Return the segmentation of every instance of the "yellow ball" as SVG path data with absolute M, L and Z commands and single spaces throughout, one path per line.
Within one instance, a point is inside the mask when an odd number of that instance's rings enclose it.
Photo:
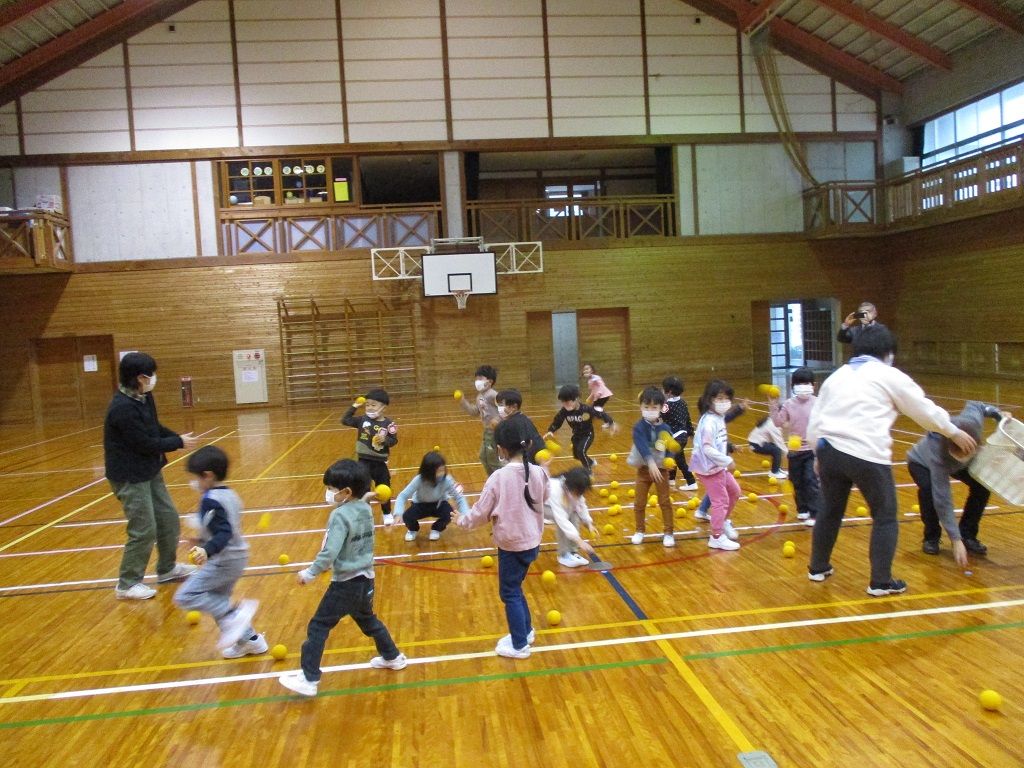
M 692 497 L 687 501 L 687 506 L 690 510 L 694 510 L 698 508 L 700 501 L 697 497 Z
M 196 625 L 200 622 L 201 618 L 201 613 L 196 610 L 191 610 L 186 613 L 186 621 L 191 625 Z
M 278 561 L 280 565 L 284 566 L 290 563 L 290 557 L 286 554 L 283 553 L 278 556 Z
M 555 573 L 550 570 L 545 570 L 542 574 L 541 579 L 544 584 L 549 585 L 556 583 L 556 577 Z
M 615 530 L 614 526 L 610 524 L 605 524 L 602 529 L 602 533 L 606 535 L 610 535 L 614 534 Z
M 196 564 L 195 554 L 191 549 L 188 553 L 188 559 L 189 563 L 194 564 Z
M 631 488 L 630 488 L 627 493 L 628 497 L 633 498 L 635 497 L 636 493 L 635 489 Z
M 491 555 L 486 555 L 481 557 L 481 563 L 482 567 L 487 568 L 494 566 L 494 559 Z
M 784 514 L 788 513 L 789 509 L 788 505 L 783 503 L 779 505 L 778 509 L 780 513 Z
M 920 511 L 920 507 L 917 503 L 911 506 L 911 511 L 915 513 L 919 513 Z
M 760 394 L 766 394 L 769 390 L 771 385 L 764 383 L 757 385 L 757 392 Z
M 271 648 L 270 653 L 273 659 L 279 661 L 285 659 L 288 652 L 287 647 L 283 644 L 276 644 Z
M 792 545 L 791 542 L 787 542 L 782 549 L 782 553 L 783 557 L 788 558 L 792 558 L 795 556 L 796 550 L 795 546 Z
M 647 500 L 647 506 L 653 507 L 657 505 L 658 501 L 656 496 L 649 496 Z
M 794 541 L 790 540 L 786 540 L 783 545 L 785 547 L 790 547 L 794 549 L 795 549 L 796 546 Z
M 658 433 L 657 438 L 659 440 L 666 443 L 672 439 L 670 434 L 667 430 L 663 430 Z
M 757 501 L 758 500 L 758 496 L 757 494 L 753 492 L 749 492 L 746 496 L 747 500 L 752 503 Z
M 737 469 L 733 472 L 734 477 L 738 478 L 742 476 L 741 470 Z
M 856 509 L 856 513 L 860 516 L 864 516 L 868 513 L 868 509 L 866 507 L 862 506 L 858 506 Z
M 552 457 L 552 453 L 547 449 L 541 449 L 536 452 L 535 457 L 536 461 L 539 463 L 550 461 Z
M 769 476 L 768 481 L 768 485 L 772 486 L 776 486 L 778 483 L 777 478 Z
M 614 480 L 613 480 L 609 483 L 609 487 L 612 489 L 617 489 L 620 485 L 618 481 Z
M 777 398 L 780 396 L 781 392 L 780 388 L 773 385 L 769 387 L 769 388 L 767 393 L 769 397 L 773 398 Z
M 555 453 L 561 450 L 561 447 L 559 443 L 553 440 L 549 440 L 544 443 L 546 448 L 553 453 Z
M 786 492 L 791 493 L 794 491 L 794 487 L 791 481 L 787 480 L 783 482 L 783 487 Z
M 453 396 L 455 400 L 460 400 L 463 398 L 463 394 L 461 390 L 456 389 L 453 393 Z
M 663 461 L 663 466 L 668 469 L 675 469 L 677 466 L 675 459 L 671 457 L 665 457 Z
M 609 494 L 607 498 L 609 503 L 612 504 L 616 504 L 618 501 L 618 496 L 615 494 Z
M 613 453 L 609 455 L 609 460 L 613 462 L 617 462 L 618 458 L 617 454 Z
M 682 446 L 678 441 L 671 437 L 666 443 L 667 449 L 672 452 L 676 452 L 680 451 Z
M 621 505 L 617 504 L 611 504 L 608 509 L 608 514 L 612 516 L 617 515 L 621 513 Z
M 802 446 L 802 438 L 798 435 L 791 435 L 788 439 L 788 446 L 790 450 L 794 451 L 798 451 Z
M 361 405 L 365 404 L 366 400 L 367 399 L 363 396 L 358 396 L 355 400 L 356 405 Z
M 599 496 L 604 497 L 608 497 L 610 493 L 608 489 L 605 488 L 601 488 L 598 492 Z
M 261 514 L 256 527 L 258 531 L 262 532 L 268 530 L 270 525 L 270 512 Z
M 997 692 L 990 689 L 985 689 L 979 695 L 979 702 L 984 709 L 988 711 L 998 711 L 1002 705 L 1002 696 Z
M 556 626 L 561 623 L 561 615 L 559 611 L 555 610 L 550 610 L 547 614 L 547 620 L 548 624 L 552 626 Z
M 685 517 L 688 511 L 683 507 L 679 507 L 675 509 L 675 516 L 677 519 L 681 519 Z
M 379 502 L 383 504 L 389 501 L 392 497 L 392 490 L 388 485 L 382 484 L 377 484 L 373 489 Z
M 770 466 L 770 461 L 766 459 L 761 461 L 761 467 L 767 470 Z
M 439 445 L 434 445 L 433 447 L 433 451 L 438 452 L 441 450 Z

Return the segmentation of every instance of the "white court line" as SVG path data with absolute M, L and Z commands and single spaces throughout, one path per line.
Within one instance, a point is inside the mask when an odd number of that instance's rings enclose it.
M 44 440 L 34 443 L 18 447 L 0 451 L 0 455 L 24 450 L 58 440 L 64 439 L 68 437 L 101 428 L 102 425 L 98 425 L 87 428 L 56 437 Z
M 871 621 L 887 621 L 906 618 L 1014 608 L 1024 605 L 1024 599 L 1002 601 L 849 616 L 843 616 L 749 625 L 742 625 L 648 635 L 632 636 L 531 647 L 532 653 L 541 653 L 636 644 L 715 636 L 736 635 L 820 626 L 860 623 Z M 5 705 L 39 701 L 50 701 L 182 688 L 201 687 L 230 683 L 265 680 L 280 677 L 282 671 L 267 672 L 124 686 L 118 686 L 0 698 L 0 705 Z M 410 665 L 442 664 L 458 661 L 495 657 L 494 651 L 481 651 L 407 659 Z M 370 669 L 369 662 L 322 667 L 323 674 Z
M 104 481 L 106 478 L 100 478 L 87 484 L 68 492 L 63 495 L 43 503 L 31 509 L 16 515 L 0 522 L 1 527 L 48 506 Z

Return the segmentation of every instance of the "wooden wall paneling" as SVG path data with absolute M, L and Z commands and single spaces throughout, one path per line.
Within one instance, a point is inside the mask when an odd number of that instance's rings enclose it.
M 553 376 L 554 366 L 552 320 L 550 311 L 526 312 L 527 336 L 529 343 L 528 348 L 529 370 L 529 382 L 530 388 L 536 391 L 551 391 L 557 386 Z
M 602 307 L 591 309 L 585 309 L 577 311 L 578 344 L 581 365 L 589 361 L 612 389 L 628 390 L 633 386 L 630 334 L 630 316 L 628 307 Z M 620 396 L 629 401 L 630 393 L 623 391 Z M 580 382 L 556 382 L 562 384 Z
M 752 339 L 751 337 L 752 357 L 752 371 L 754 379 L 760 381 L 771 381 L 771 338 L 769 329 L 771 301 L 751 301 L 750 308 Z
M 34 339 L 32 345 L 32 380 L 38 394 L 33 396 L 33 401 L 40 403 L 40 410 L 36 415 L 36 422 L 43 423 L 80 420 L 83 412 L 78 369 L 80 365 L 76 338 L 72 336 Z
M 113 337 L 109 335 L 97 336 L 75 337 L 75 354 L 76 370 L 81 407 L 81 416 L 84 420 L 95 422 L 103 419 L 113 393 L 117 387 L 118 380 L 117 367 L 119 362 L 115 353 Z M 97 369 L 93 371 L 85 371 L 84 357 L 88 355 L 96 356 Z

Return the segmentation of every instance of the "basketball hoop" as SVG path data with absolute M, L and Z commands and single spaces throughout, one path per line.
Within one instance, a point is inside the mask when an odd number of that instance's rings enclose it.
M 464 310 L 467 304 L 468 298 L 471 292 L 470 290 L 452 290 L 451 293 L 455 298 L 459 310 Z

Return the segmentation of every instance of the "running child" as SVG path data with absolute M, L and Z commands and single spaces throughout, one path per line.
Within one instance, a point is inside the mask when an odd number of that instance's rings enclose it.
M 421 519 L 429 517 L 436 517 L 429 534 L 429 540 L 436 541 L 451 521 L 453 508 L 447 499 L 454 499 L 460 514 L 468 514 L 469 508 L 460 486 L 453 479 L 447 472 L 445 457 L 435 451 L 430 451 L 424 455 L 417 474 L 406 486 L 397 497 L 395 508 L 395 521 L 402 521 L 407 529 L 405 541 L 414 541 L 417 537 Z
M 398 443 L 397 424 L 383 415 L 389 404 L 389 395 L 384 389 L 371 389 L 365 396 L 365 402 L 361 404 L 357 401 L 350 406 L 341 419 L 341 423 L 359 430 L 356 445 L 357 461 L 366 468 L 371 479 L 371 487 L 379 484 L 390 485 L 391 477 L 387 466 L 390 448 Z M 391 525 L 393 521 L 390 500 L 380 503 L 384 525 Z M 365 414 L 363 418 L 356 417 L 356 412 L 360 406 L 365 407 Z
M 587 403 L 599 410 L 603 410 L 613 394 L 604 382 L 601 376 L 598 375 L 592 363 L 584 363 L 582 367 L 582 376 L 587 382 L 589 392 Z
M 668 432 L 661 415 L 665 400 L 663 392 L 656 387 L 648 386 L 640 394 L 641 417 L 632 430 L 633 444 L 626 463 L 638 469 L 635 484 L 635 531 L 631 538 L 632 543 L 638 545 L 643 543 L 646 527 L 646 507 L 648 494 L 653 483 L 656 489 L 659 504 L 663 517 L 663 547 L 675 547 L 673 510 L 667 476 L 659 468 L 665 456 L 665 447 L 660 433 Z
M 456 391 L 456 395 L 461 407 L 468 413 L 479 417 L 483 425 L 483 431 L 479 457 L 480 462 L 488 476 L 501 467 L 496 450 L 494 438 L 494 430 L 500 421 L 496 401 L 497 392 L 494 388 L 498 371 L 491 365 L 482 365 L 476 369 L 474 385 L 477 393 L 475 404 L 462 396 L 462 392 Z
M 579 402 L 580 392 L 579 387 L 572 385 L 561 386 L 557 396 L 562 407 L 555 416 L 547 432 L 544 436 L 544 440 L 552 439 L 563 423 L 568 422 L 572 433 L 571 440 L 573 455 L 589 474 L 597 462 L 590 458 L 587 453 L 594 440 L 594 418 L 600 418 L 613 434 L 617 431 L 617 427 L 611 417 L 604 410 Z

